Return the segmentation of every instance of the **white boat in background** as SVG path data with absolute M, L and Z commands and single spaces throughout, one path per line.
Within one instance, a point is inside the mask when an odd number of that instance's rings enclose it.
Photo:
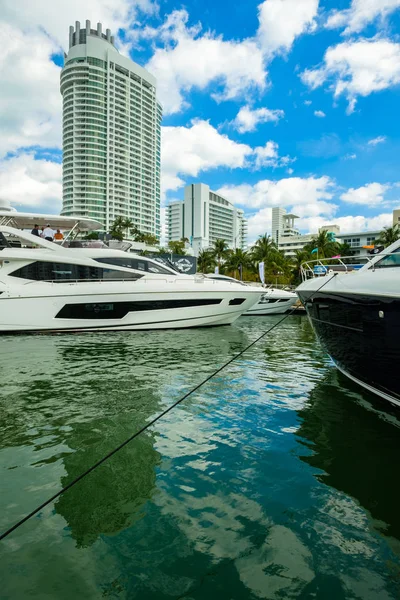
M 293 308 L 298 301 L 296 293 L 291 292 L 284 290 L 280 290 L 272 288 L 268 288 L 262 295 L 259 302 L 249 309 L 246 313 L 246 315 L 257 315 L 262 316 L 274 314 L 283 314 Z
M 261 296 L 260 301 L 252 306 L 243 316 L 262 316 L 274 314 L 283 314 L 292 308 L 298 301 L 297 293 L 271 288 L 260 288 Z M 236 282 L 244 286 L 249 285 L 232 278 L 224 275 L 214 274 L 208 274 L 206 277 L 213 280 L 223 280 Z
M 158 329 L 224 325 L 232 323 L 259 300 L 261 293 L 259 288 L 242 285 L 238 282 L 210 280 L 202 276 L 181 275 L 155 261 L 118 251 L 96 249 L 96 260 L 87 255 L 85 249 L 67 248 L 20 230 L 3 225 L 0 229 L 0 332 L 42 332 Z M 132 262 L 130 267 L 108 263 L 113 257 L 125 260 L 143 260 L 144 268 Z
M 356 264 L 356 257 L 310 261 L 302 266 L 303 283 L 296 290 L 299 297 L 305 306 L 311 322 L 320 340 L 338 369 L 355 382 L 394 404 L 400 405 L 400 241 L 397 241 L 382 252 L 372 257 L 361 257 L 367 264 Z

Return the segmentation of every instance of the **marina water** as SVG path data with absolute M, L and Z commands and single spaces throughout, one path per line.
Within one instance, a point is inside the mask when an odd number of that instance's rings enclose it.
M 75 598 L 224 600 L 297 598 L 393 600 L 400 597 L 400 515 L 397 491 L 397 467 L 400 457 L 400 413 L 356 387 L 337 373 L 317 342 L 307 319 L 292 316 L 205 386 L 8 537 L 1 543 L 2 598 L 68 599 Z M 193 330 L 39 336 L 2 337 L 0 402 L 1 530 L 5 530 L 143 426 L 281 318 L 241 318 L 234 326 Z

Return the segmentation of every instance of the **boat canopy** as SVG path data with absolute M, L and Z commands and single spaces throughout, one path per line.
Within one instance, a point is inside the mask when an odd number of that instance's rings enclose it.
M 41 227 L 48 225 L 54 229 L 70 230 L 91 231 L 102 229 L 103 227 L 101 223 L 95 220 L 83 217 L 75 216 L 66 216 L 35 213 L 26 213 L 9 210 L 0 210 L 0 226 L 7 226 L 19 229 L 32 229 L 36 223 Z

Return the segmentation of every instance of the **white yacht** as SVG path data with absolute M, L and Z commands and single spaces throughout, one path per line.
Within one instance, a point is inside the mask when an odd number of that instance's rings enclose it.
M 319 338 L 339 370 L 362 386 L 396 405 L 400 405 L 400 239 L 379 254 L 369 258 L 365 265 L 355 264 L 355 257 L 333 261 L 322 260 L 306 263 L 302 268 L 303 282 L 296 290 L 299 297 L 305 306 L 311 322 Z
M 264 316 L 274 314 L 283 314 L 290 310 L 298 301 L 296 293 L 284 290 L 280 290 L 273 288 L 260 288 L 261 297 L 258 303 L 254 304 L 243 316 L 255 315 Z M 210 274 L 206 275 L 209 279 L 218 280 L 234 281 L 243 285 L 248 285 L 233 278 L 224 275 L 214 274 Z
M 293 308 L 298 301 L 296 293 L 284 290 L 280 290 L 273 288 L 268 288 L 262 295 L 258 303 L 257 303 L 246 312 L 246 315 L 257 315 L 262 316 L 274 314 L 283 314 Z
M 243 286 L 239 282 L 214 281 L 201 276 L 184 276 L 153 260 L 118 251 L 95 249 L 96 259 L 89 257 L 93 250 L 67 248 L 4 224 L 0 229 L 0 332 L 49 332 L 99 330 L 124 330 L 181 328 L 230 324 L 260 299 L 260 288 Z

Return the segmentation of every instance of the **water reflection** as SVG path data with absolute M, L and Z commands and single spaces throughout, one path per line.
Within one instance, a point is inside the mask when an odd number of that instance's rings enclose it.
M 154 448 L 154 435 L 142 435 L 123 449 L 119 453 L 61 496 L 55 503 L 55 511 L 65 519 L 72 537 L 76 542 L 78 548 L 87 547 L 95 542 L 99 535 L 113 535 L 131 525 L 146 514 L 143 507 L 152 496 L 155 489 L 156 477 L 156 467 L 161 461 L 160 455 Z M 108 452 L 109 446 L 108 435 L 115 445 L 121 442 L 129 436 L 132 427 L 139 429 L 139 423 L 135 426 L 131 419 L 124 423 L 124 419 L 120 419 L 117 426 L 110 427 L 110 423 L 99 421 L 94 424 L 92 445 L 88 446 L 87 433 L 85 426 L 77 426 L 68 440 L 69 447 L 75 451 L 64 458 L 64 465 L 67 475 L 60 480 L 63 487 L 86 469 L 89 464 L 93 464 Z
M 47 498 L 146 423 L 148 419 L 156 414 L 211 371 L 248 343 L 248 337 L 245 332 L 233 327 L 219 328 L 219 336 L 210 336 L 207 330 L 172 332 L 144 332 L 98 335 L 31 336 L 14 338 L 5 338 L 0 373 L 2 384 L 0 391 L 0 409 L 2 417 L 0 442 L 3 486 L 0 498 L 0 528 L 5 529 Z M 143 476 L 149 489 L 154 478 L 153 468 L 158 459 L 148 455 L 149 474 Z M 117 484 L 118 474 L 110 475 L 111 486 Z M 64 510 L 67 501 L 60 502 L 60 510 Z M 89 479 L 84 488 L 92 488 Z M 142 450 L 145 457 L 147 447 L 145 443 Z M 91 474 L 91 481 L 97 481 L 96 476 Z M 76 534 L 82 544 L 83 536 Z M 126 457 L 131 450 L 125 450 Z
M 346 378 L 333 369 L 328 378 L 314 388 L 306 405 L 299 413 L 301 420 L 301 425 L 297 433 L 301 438 L 301 443 L 310 451 L 301 457 L 304 462 L 322 471 L 317 476 L 318 480 L 350 495 L 369 511 L 374 520 L 373 526 L 388 535 L 400 538 L 400 513 L 398 507 L 396 480 L 393 469 L 400 461 L 400 422 L 397 411 L 391 409 L 390 405 L 384 405 L 366 392 L 361 391 Z
M 244 600 L 290 598 L 329 600 L 394 600 L 398 595 L 399 555 L 394 503 L 386 507 L 384 492 L 391 489 L 388 470 L 383 474 L 381 464 L 397 458 L 394 441 L 399 429 L 365 407 L 365 400 L 339 381 L 313 335 L 307 320 L 292 318 L 147 432 L 61 497 L 50 510 L 25 525 L 8 543 L 0 563 L 6 572 L 4 598 L 113 598 L 135 600 L 184 599 Z M 35 353 L 27 355 L 20 380 L 12 359 L 5 375 L 5 393 L 0 395 L 8 410 L 7 421 L 10 449 L 10 499 L 26 509 L 18 495 L 27 481 L 39 491 L 29 491 L 30 502 L 50 495 L 49 483 L 59 489 L 224 361 L 273 324 L 277 319 L 244 319 L 241 326 L 191 332 L 145 332 L 139 336 L 119 335 L 54 337 L 49 345 L 38 339 Z M 40 383 L 42 392 L 34 400 L 34 409 L 29 410 L 34 388 L 23 387 Z M 59 372 L 70 387 L 50 386 Z M 14 406 L 17 402 L 30 422 L 28 428 Z

